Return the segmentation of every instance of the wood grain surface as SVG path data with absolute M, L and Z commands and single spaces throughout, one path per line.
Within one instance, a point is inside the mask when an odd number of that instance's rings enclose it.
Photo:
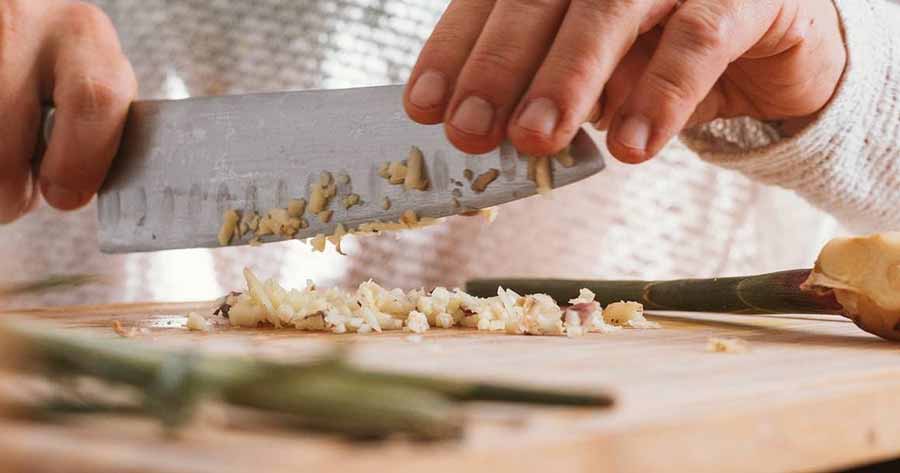
M 114 337 L 112 319 L 138 329 L 133 342 L 211 351 L 298 359 L 318 353 L 332 343 L 353 344 L 353 359 L 363 365 L 387 369 L 563 387 L 605 389 L 615 393 L 618 405 L 609 411 L 543 409 L 477 406 L 467 409 L 469 424 L 463 441 L 430 445 L 392 441 L 380 444 L 352 444 L 329 437 L 249 428 L 224 421 L 197 422 L 176 439 L 163 437 L 154 422 L 106 418 L 85 419 L 64 424 L 38 424 L 7 420 L 0 421 L 0 464 L 2 471 L 183 472 L 298 471 L 426 471 L 435 472 L 486 471 L 733 472 L 819 472 L 900 456 L 900 346 L 864 333 L 843 318 L 828 316 L 739 316 L 716 314 L 650 314 L 664 326 L 659 330 L 625 330 L 611 334 L 593 334 L 580 338 L 515 336 L 458 330 L 429 330 L 418 344 L 401 332 L 365 335 L 333 335 L 269 329 L 232 329 L 221 325 L 212 333 L 187 332 L 183 314 L 209 304 L 132 305 L 32 310 L 28 317 L 50 320 L 70 330 Z M 750 344 L 748 353 L 713 353 L 705 351 L 708 337 L 739 337 Z

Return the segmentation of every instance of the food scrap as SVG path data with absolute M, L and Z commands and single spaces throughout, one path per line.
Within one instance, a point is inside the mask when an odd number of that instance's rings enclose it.
M 321 223 L 329 223 L 333 215 L 333 211 L 331 210 L 324 210 L 320 212 L 317 215 Z
M 570 151 L 570 147 L 566 147 L 561 151 L 554 156 L 556 160 L 560 162 L 563 167 L 568 168 L 572 167 L 576 164 L 575 160 L 572 156 Z
M 305 212 L 306 206 L 307 204 L 305 199 L 291 199 L 288 203 L 287 212 L 290 217 L 301 217 Z
M 404 184 L 407 172 L 407 168 L 405 163 L 401 161 L 395 161 L 389 163 L 385 173 L 381 176 L 388 179 L 389 183 L 395 185 Z
M 125 338 L 129 338 L 134 337 L 137 333 L 136 327 L 131 327 L 126 329 L 119 320 L 113 320 L 112 325 L 114 332 L 120 336 Z
M 224 212 L 223 217 L 223 223 L 218 234 L 218 245 L 225 246 L 229 244 L 238 228 L 240 217 L 237 211 L 233 209 L 229 209 Z
M 404 188 L 408 190 L 418 190 L 423 191 L 428 189 L 429 182 L 425 175 L 425 166 L 423 153 L 418 147 L 412 146 L 409 152 L 406 163 L 406 173 L 404 177 Z
M 738 338 L 724 338 L 710 337 L 707 342 L 706 350 L 710 352 L 727 353 L 743 353 L 748 351 L 749 349 L 747 342 Z
M 308 210 L 313 214 L 317 214 L 326 209 L 329 203 L 331 197 L 333 197 L 336 191 L 333 183 L 330 183 L 330 174 L 324 173 L 318 182 L 311 185 L 310 192 L 310 199 L 308 205 Z M 326 175 L 329 183 L 324 185 L 322 184 L 326 179 Z
M 292 217 L 287 209 L 279 208 L 272 208 L 259 221 L 255 236 L 275 235 L 285 237 L 293 237 L 297 231 L 305 226 L 305 221 L 298 217 Z
M 360 204 L 360 195 L 352 193 L 343 198 L 342 202 L 345 209 L 348 209 L 356 205 Z
M 538 193 L 542 195 L 546 195 L 553 189 L 552 181 L 551 160 L 546 157 L 536 157 L 534 163 L 534 181 L 536 185 Z
M 645 329 L 651 329 L 660 328 L 659 323 L 648 321 L 643 314 L 643 305 L 637 302 L 630 302 L 620 301 L 608 305 L 603 311 L 603 317 L 606 323 L 616 326 Z
M 190 312 L 187 317 L 187 321 L 186 326 L 190 331 L 209 331 L 210 328 L 209 323 L 203 316 L 196 312 Z
M 499 170 L 492 168 L 487 171 L 481 174 L 476 178 L 474 180 L 471 185 L 471 189 L 476 193 L 480 193 L 485 191 L 489 184 L 496 180 L 499 175 Z

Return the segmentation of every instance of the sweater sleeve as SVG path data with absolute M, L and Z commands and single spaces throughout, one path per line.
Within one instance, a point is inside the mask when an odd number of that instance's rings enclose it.
M 814 205 L 832 214 L 854 231 L 865 232 L 900 228 L 900 8 L 880 0 L 834 0 L 841 20 L 848 54 L 847 66 L 833 98 L 813 123 L 799 133 L 789 138 L 781 137 L 776 129 L 765 123 L 747 118 L 720 120 L 682 132 L 682 140 L 706 161 L 737 171 L 761 182 L 794 190 Z

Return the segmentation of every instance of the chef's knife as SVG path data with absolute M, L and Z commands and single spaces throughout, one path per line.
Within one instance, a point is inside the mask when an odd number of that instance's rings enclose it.
M 466 155 L 449 144 L 440 126 L 422 126 L 411 121 L 402 109 L 402 85 L 361 88 L 273 93 L 155 101 L 138 101 L 132 105 L 118 155 L 98 196 L 99 238 L 101 251 L 114 253 L 219 246 L 217 237 L 226 209 L 263 213 L 273 207 L 286 207 L 290 198 L 308 198 L 310 185 L 325 171 L 350 176 L 349 184 L 338 184 L 331 220 L 326 223 L 306 214 L 309 226 L 297 232 L 295 239 L 331 234 L 339 223 L 349 230 L 369 221 L 397 221 L 405 210 L 412 209 L 421 217 L 442 217 L 500 204 L 536 194 L 536 185 L 527 175 L 527 159 L 507 143 L 485 155 Z M 553 163 L 554 187 L 570 184 L 599 172 L 605 166 L 597 144 L 581 129 L 571 145 L 574 167 Z M 412 145 L 423 150 L 430 185 L 427 191 L 407 190 L 401 185 L 392 185 L 378 174 L 379 167 L 387 161 L 404 160 Z M 495 168 L 500 176 L 482 192 L 476 192 L 464 175 L 476 176 Z M 342 195 L 357 193 L 363 203 L 347 209 L 340 205 Z M 384 196 L 391 201 L 390 209 L 383 209 Z M 251 238 L 246 237 L 231 244 L 247 244 Z

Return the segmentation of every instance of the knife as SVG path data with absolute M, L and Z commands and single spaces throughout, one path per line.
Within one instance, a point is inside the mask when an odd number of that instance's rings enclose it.
M 412 210 L 420 217 L 443 217 L 500 204 L 535 195 L 538 189 L 528 175 L 527 158 L 507 143 L 485 155 L 469 155 L 455 149 L 447 140 L 440 125 L 428 126 L 412 123 L 402 108 L 403 85 L 304 91 L 134 102 L 131 107 L 119 151 L 98 196 L 99 241 L 101 252 L 117 253 L 220 246 L 217 237 L 226 210 L 264 213 L 271 208 L 287 206 L 290 199 L 309 198 L 310 188 L 324 171 L 349 177 L 349 183 L 339 183 L 331 207 L 333 214 L 327 224 L 307 214 L 308 227 L 299 230 L 294 237 L 302 239 L 334 232 L 339 223 L 349 231 L 364 223 L 398 221 L 405 210 Z M 568 168 L 553 162 L 554 188 L 578 181 L 601 171 L 605 164 L 595 141 L 582 128 L 569 147 L 576 164 Z M 384 162 L 404 160 L 413 145 L 423 151 L 428 190 L 407 190 L 378 176 Z M 466 176 L 476 176 L 494 169 L 500 173 L 482 192 L 475 191 Z M 359 194 L 362 203 L 345 210 L 340 198 L 351 193 Z M 382 203 L 386 196 L 392 203 L 387 210 Z M 231 245 L 248 244 L 249 236 Z M 284 238 L 269 236 L 263 242 Z

